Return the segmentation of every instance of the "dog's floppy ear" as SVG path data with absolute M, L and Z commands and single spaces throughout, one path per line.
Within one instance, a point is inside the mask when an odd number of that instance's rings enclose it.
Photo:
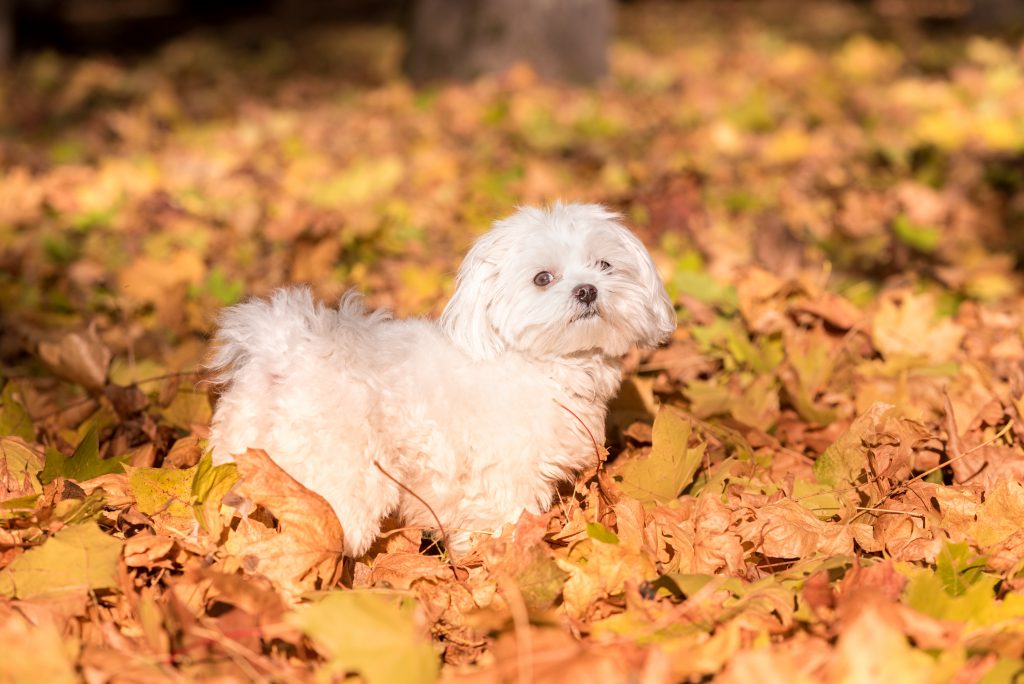
M 497 280 L 499 265 L 503 258 L 502 240 L 503 230 L 492 230 L 480 238 L 471 248 L 459 269 L 454 295 L 443 311 L 440 321 L 442 329 L 456 345 L 475 358 L 491 358 L 504 350 L 505 345 L 490 322 L 488 311 L 498 290 Z
M 673 304 L 657 271 L 650 254 L 641 241 L 627 228 L 617 223 L 622 232 L 622 236 L 637 265 L 639 282 L 646 292 L 646 306 L 650 308 L 643 316 L 639 311 L 635 319 L 640 323 L 639 330 L 641 337 L 638 341 L 639 346 L 654 347 L 668 341 L 677 326 L 677 318 Z

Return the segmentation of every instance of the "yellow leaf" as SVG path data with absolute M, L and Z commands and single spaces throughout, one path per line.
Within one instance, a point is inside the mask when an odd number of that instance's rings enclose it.
M 643 502 L 665 503 L 677 497 L 683 489 L 692 483 L 694 475 L 702 461 L 707 444 L 703 442 L 693 447 L 689 446 L 692 424 L 674 409 L 663 406 L 656 416 L 653 428 L 653 444 L 650 454 L 646 459 L 629 461 L 623 465 L 619 479 L 619 484 L 624 493 Z

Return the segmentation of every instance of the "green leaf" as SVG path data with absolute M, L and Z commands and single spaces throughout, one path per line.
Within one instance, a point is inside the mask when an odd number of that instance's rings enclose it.
M 124 386 L 130 386 L 141 380 L 160 377 L 167 374 L 167 368 L 159 363 L 151 359 L 137 359 L 132 364 L 121 358 L 115 358 L 112 362 L 108 374 L 108 378 L 111 383 Z
M 194 286 L 190 288 L 190 295 L 204 292 L 209 294 L 223 306 L 229 306 L 239 301 L 245 293 L 245 284 L 243 280 L 237 278 L 233 279 L 229 278 L 220 267 L 214 267 L 210 271 L 203 286 Z
M 618 480 L 624 494 L 645 503 L 666 503 L 676 498 L 683 489 L 693 482 L 694 475 L 703 459 L 707 443 L 703 442 L 694 447 L 688 446 L 692 430 L 692 424 L 674 409 L 662 406 L 657 415 L 653 427 L 653 444 L 651 452 L 646 459 L 625 462 Z
M 743 586 L 739 579 L 712 575 L 684 573 L 670 573 L 657 578 L 652 584 L 655 588 L 664 590 L 676 598 L 687 598 L 693 596 L 711 582 L 716 582 L 716 588 L 727 591 L 738 597 L 741 593 Z
M 212 462 L 212 454 L 206 453 L 197 464 L 194 478 L 191 484 L 191 498 L 195 517 L 203 529 L 209 532 L 212 528 L 211 517 L 216 515 L 223 498 L 238 480 L 237 466 L 233 463 L 228 463 L 213 467 Z
M 12 382 L 7 382 L 0 394 L 0 435 L 20 437 L 29 442 L 34 440 L 34 426 L 27 412 L 18 399 L 19 393 L 18 387 Z
M 64 527 L 46 540 L 42 545 L 15 558 L 0 574 L 0 594 L 23 599 L 41 596 L 53 596 L 72 591 L 106 589 L 117 587 L 117 565 L 124 543 L 102 532 L 95 523 Z
M 678 645 L 681 640 L 707 634 L 712 631 L 715 625 L 707 621 L 652 621 L 650 615 L 635 607 L 627 605 L 626 611 L 590 623 L 589 628 L 590 636 L 600 639 L 609 636 L 629 639 L 639 645 L 658 644 L 662 643 Z
M 377 200 L 387 196 L 401 181 L 406 168 L 397 155 L 385 155 L 385 156 L 358 161 L 331 177 L 321 182 L 312 182 L 306 186 L 307 199 L 316 206 L 331 209 L 342 207 L 350 207 Z
M 586 523 L 586 530 L 589 537 L 598 541 L 611 544 L 619 544 L 619 537 L 599 522 Z
M 893 221 L 893 231 L 897 238 L 906 245 L 920 252 L 931 253 L 938 247 L 942 236 L 941 231 L 935 227 L 914 224 L 906 214 L 899 214 Z
M 801 479 L 794 479 L 792 496 L 800 505 L 813 513 L 821 519 L 826 519 L 840 512 L 842 508 L 842 503 L 835 493 L 832 487 L 811 482 Z
M 41 483 L 47 484 L 60 476 L 80 482 L 86 481 L 106 474 L 123 472 L 125 462 L 129 459 L 127 455 L 106 459 L 100 458 L 97 431 L 94 426 L 86 434 L 71 456 L 66 458 L 54 449 L 47 449 L 44 467 L 40 475 Z
M 731 312 L 736 310 L 738 306 L 738 300 L 735 286 L 721 283 L 705 271 L 683 270 L 676 270 L 668 287 L 674 295 L 679 294 L 686 295 L 705 303 L 716 306 L 724 312 Z
M 690 410 L 694 416 L 703 419 L 721 415 L 727 415 L 735 399 L 729 388 L 723 383 L 728 381 L 728 376 L 718 375 L 704 380 L 697 378 L 692 379 L 687 382 L 683 391 L 685 396 L 690 401 Z
M 705 353 L 722 359 L 727 371 L 739 368 L 749 368 L 759 373 L 773 373 L 784 358 L 783 342 L 780 336 L 762 336 L 753 341 L 741 320 L 719 316 L 707 325 L 693 325 L 690 331 L 699 348 Z
M 936 562 L 936 571 L 943 584 L 946 593 L 952 596 L 959 596 L 965 593 L 970 586 L 976 583 L 981 576 L 986 564 L 985 559 L 974 554 L 966 542 L 953 543 L 947 541 L 939 552 Z
M 954 596 L 947 593 L 945 581 L 938 572 L 922 569 L 913 573 L 904 591 L 903 602 L 908 606 L 924 614 L 938 619 L 965 622 L 969 628 L 981 628 L 1009 621 L 1017 622 L 1024 613 L 1024 595 L 1010 592 L 1001 600 L 996 599 L 996 587 L 1000 579 L 982 572 L 960 595 Z
M 0 520 L 5 520 L 16 517 L 27 517 L 33 515 L 35 507 L 40 495 L 38 494 L 34 494 L 8 499 L 0 502 Z
M 324 674 L 329 678 L 349 672 L 357 672 L 370 684 L 401 682 L 405 684 L 429 684 L 438 680 L 439 658 L 427 639 L 418 631 L 409 605 L 403 605 L 393 598 L 382 594 L 363 591 L 337 591 L 328 593 L 315 603 L 300 607 L 288 618 L 312 639 L 326 659 Z
M 199 465 L 184 470 L 165 468 L 143 468 L 127 467 L 130 485 L 140 511 L 148 515 L 161 514 L 175 518 L 193 519 L 192 495 L 193 483 Z

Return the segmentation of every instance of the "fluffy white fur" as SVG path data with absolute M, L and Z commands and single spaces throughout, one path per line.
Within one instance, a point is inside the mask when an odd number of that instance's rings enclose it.
M 429 511 L 375 468 L 374 461 L 431 505 L 458 551 L 466 547 L 472 532 L 490 533 L 527 511 L 538 513 L 550 508 L 557 485 L 595 460 L 594 445 L 580 421 L 602 444 L 607 403 L 620 386 L 620 357 L 634 344 L 653 346 L 666 340 L 677 326 L 673 308 L 646 249 L 609 211 L 597 205 L 557 204 L 548 209 L 525 208 L 497 223 L 472 247 L 460 269 L 455 293 L 439 321 L 391 319 L 387 312 L 367 313 L 360 299 L 350 292 L 334 310 L 314 302 L 307 289 L 280 289 L 267 301 L 248 301 L 223 313 L 213 365 L 226 387 L 214 414 L 211 441 L 215 463 L 222 463 L 249 447 L 264 449 L 285 471 L 330 502 L 344 527 L 346 554 L 360 557 L 379 534 L 382 517 L 397 510 L 408 524 L 437 527 Z M 553 282 L 543 287 L 534 283 L 538 273 L 550 272 Z M 593 301 L 578 288 L 587 284 L 597 291 Z

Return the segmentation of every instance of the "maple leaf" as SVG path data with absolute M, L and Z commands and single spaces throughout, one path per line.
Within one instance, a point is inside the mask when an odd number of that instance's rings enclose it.
M 274 581 L 289 600 L 294 600 L 305 591 L 333 586 L 338 580 L 343 552 L 343 533 L 341 525 L 329 504 L 321 497 L 302 486 L 279 467 L 262 450 L 252 450 L 234 457 L 240 481 L 236 488 L 239 494 L 267 508 L 277 518 L 280 533 L 250 519 L 245 520 L 230 533 L 224 550 L 239 559 L 243 567 L 256 570 Z
M 656 416 L 653 429 L 653 445 L 650 453 L 646 459 L 629 461 L 622 466 L 620 475 L 616 478 L 619 485 L 627 495 L 645 502 L 666 502 L 673 499 L 693 481 L 693 477 L 704 456 L 706 444 L 702 442 L 693 447 L 689 445 L 693 425 L 673 409 L 662 407 Z
M 124 472 L 125 456 L 103 459 L 100 455 L 97 428 L 92 425 L 70 457 L 66 457 L 54 450 L 47 450 L 44 467 L 39 475 L 41 483 L 47 484 L 59 476 L 82 482 L 107 474 Z
M 324 677 L 342 676 L 347 672 L 358 672 L 370 684 L 393 682 L 407 682 L 411 684 L 428 684 L 437 680 L 438 658 L 430 644 L 418 633 L 410 607 L 397 598 L 369 592 L 348 591 L 326 593 L 312 603 L 301 607 L 288 618 L 310 636 L 328 659 L 324 667 Z
M 41 545 L 22 554 L 0 572 L 0 594 L 23 598 L 53 595 L 85 589 L 107 589 L 117 586 L 117 564 L 122 552 L 123 542 L 102 532 L 95 523 L 67 526 L 50 537 Z

